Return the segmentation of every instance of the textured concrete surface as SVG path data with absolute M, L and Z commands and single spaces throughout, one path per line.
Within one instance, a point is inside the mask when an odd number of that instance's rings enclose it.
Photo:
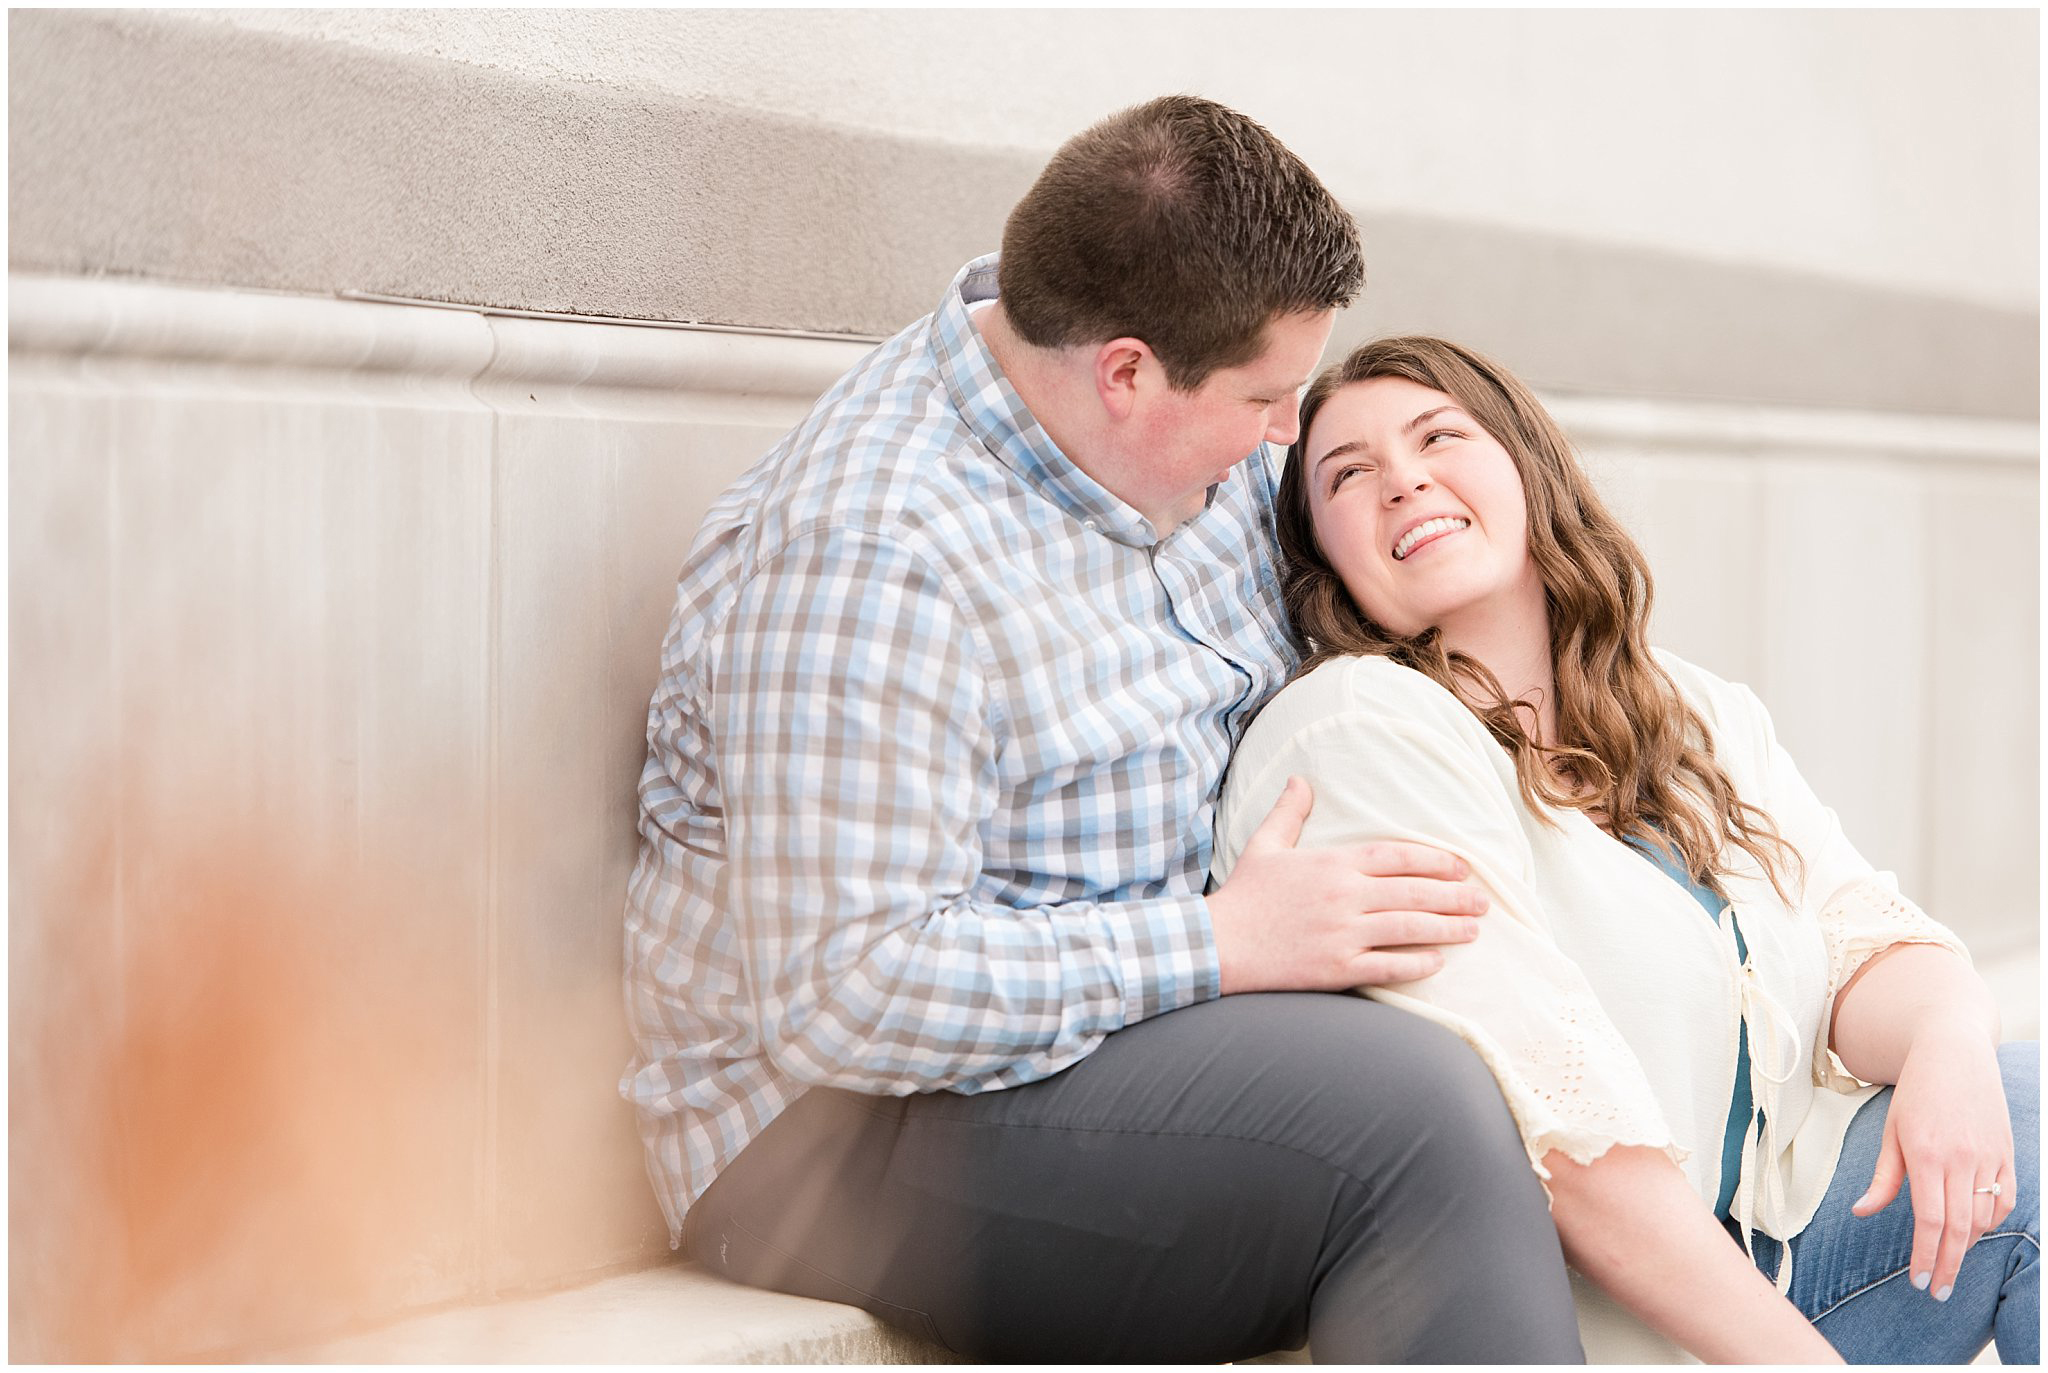
M 514 308 L 883 335 L 927 311 L 959 262 L 995 246 L 1006 211 L 1037 170 L 1044 151 L 829 122 L 651 85 L 617 84 L 535 61 L 451 60 L 435 42 L 364 46 L 339 19 L 230 25 L 166 12 L 17 11 L 10 14 L 10 265 L 28 269 L 314 292 L 350 290 Z M 1409 209 L 1363 212 L 1370 285 L 1337 341 L 1403 329 L 1441 333 L 1496 352 L 1536 382 L 1553 388 L 1939 413 L 2032 416 L 2037 406 L 2038 314 L 1666 248 L 1632 246 Z M 524 51 L 542 49 L 552 20 L 539 13 L 500 19 Z M 480 18 L 417 21 L 476 26 Z
M 1373 213 L 1419 214 L 1765 265 L 2028 310 L 2036 299 L 2037 15 L 2029 11 L 1404 9 L 920 9 L 349 10 L 195 10 L 190 18 L 568 82 L 652 92 L 925 140 L 1027 150 L 1041 156 L 1103 113 L 1170 91 L 1193 91 L 1245 110 L 1274 130 L 1339 192 Z

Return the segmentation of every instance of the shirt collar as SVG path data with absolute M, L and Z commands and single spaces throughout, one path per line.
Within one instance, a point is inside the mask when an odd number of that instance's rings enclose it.
M 970 306 L 997 298 L 997 253 L 970 261 L 954 278 L 932 319 L 932 346 L 949 397 L 965 423 L 986 448 L 1030 487 L 1088 528 L 1127 545 L 1149 547 L 1161 537 L 1148 520 L 1081 470 L 1058 448 L 1009 383 L 973 321 Z

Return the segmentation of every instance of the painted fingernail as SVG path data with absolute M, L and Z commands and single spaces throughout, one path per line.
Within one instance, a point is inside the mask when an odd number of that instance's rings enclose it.
M 1953 1291 L 1953 1285 L 1946 1285 L 1934 1293 L 1934 1299 L 1940 1302 L 1946 1302 L 1950 1297 Z
M 1931 1280 L 1931 1274 L 1924 1272 L 1912 1274 L 1911 1282 L 1914 1287 L 1923 1291 L 1927 1289 Z

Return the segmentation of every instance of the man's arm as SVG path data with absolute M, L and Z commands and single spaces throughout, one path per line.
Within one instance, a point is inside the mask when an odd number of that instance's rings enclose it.
M 719 896 L 744 944 L 749 988 L 766 1053 L 796 1080 L 878 1093 L 1013 1085 L 1046 1077 L 1086 1055 L 1107 1034 L 1132 1022 L 1221 994 L 1227 976 L 1204 897 L 1192 895 L 1115 902 L 1063 901 L 1021 911 L 986 897 L 984 829 L 996 820 L 1007 767 L 1031 768 L 1030 759 L 1001 758 L 984 647 L 940 573 L 890 538 L 824 530 L 795 540 L 750 580 L 710 649 L 711 720 L 729 860 Z M 1360 952 L 1359 919 L 1313 922 L 1300 907 L 1301 886 L 1321 882 L 1326 856 L 1290 850 L 1213 897 L 1247 923 L 1270 924 L 1284 945 L 1319 948 L 1265 985 L 1342 987 L 1357 979 L 1300 971 Z M 1443 911 L 1473 910 L 1476 894 L 1452 881 L 1395 879 L 1373 874 L 1334 898 L 1401 906 L 1400 928 L 1366 932 L 1393 939 L 1423 921 L 1429 943 L 1451 938 Z M 1397 847 L 1375 856 L 1378 870 L 1450 871 L 1449 859 Z
M 767 1054 L 796 1080 L 880 1093 L 1025 1082 L 1059 1071 L 1124 1023 L 1216 994 L 1216 962 L 1200 897 L 1110 903 L 1066 902 L 1021 912 L 985 898 L 983 828 L 993 821 L 1004 782 L 983 647 L 940 574 L 894 539 L 830 529 L 799 537 L 753 575 L 712 646 L 711 711 L 728 855 L 722 902 L 744 944 L 750 994 Z

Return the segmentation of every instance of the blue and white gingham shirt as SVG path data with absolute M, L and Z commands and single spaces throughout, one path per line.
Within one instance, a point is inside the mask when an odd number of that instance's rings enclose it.
M 811 1084 L 879 1094 L 1000 1089 L 1047 1077 L 1078 1061 L 1120 1026 L 1219 995 L 1219 969 L 1203 893 L 1215 802 L 1235 739 L 1296 663 L 1278 591 L 1272 536 L 1273 458 L 1262 446 L 1211 493 L 1206 510 L 1167 537 L 1063 457 L 1002 376 L 968 312 L 996 292 L 993 255 L 964 267 L 936 311 L 872 353 L 710 509 L 686 561 L 649 716 L 649 755 L 640 786 L 642 844 L 626 911 L 626 994 L 639 1049 L 620 1086 L 635 1106 L 671 1231 L 724 1165 Z

